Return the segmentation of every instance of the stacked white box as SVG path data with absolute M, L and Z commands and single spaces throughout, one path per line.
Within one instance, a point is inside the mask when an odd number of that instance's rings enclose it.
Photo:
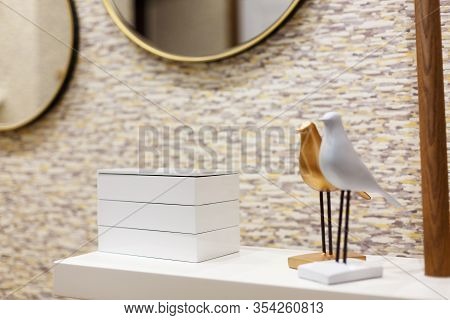
M 237 173 L 229 172 L 184 171 L 163 169 L 155 171 L 140 171 L 136 169 L 109 169 L 98 171 L 98 216 L 99 234 L 98 241 L 99 251 L 193 262 L 200 262 L 239 251 L 240 242 L 239 227 L 239 179 Z

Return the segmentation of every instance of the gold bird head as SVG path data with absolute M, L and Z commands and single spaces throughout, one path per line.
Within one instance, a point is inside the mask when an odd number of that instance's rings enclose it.
M 301 134 L 303 133 L 307 133 L 308 132 L 315 127 L 315 124 L 313 122 L 307 121 L 309 122 L 305 122 L 300 128 L 299 127 L 296 131 Z

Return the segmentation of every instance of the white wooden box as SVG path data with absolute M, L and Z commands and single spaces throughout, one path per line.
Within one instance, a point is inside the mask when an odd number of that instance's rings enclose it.
M 98 225 L 163 231 L 186 233 L 196 234 L 239 225 L 239 202 L 238 200 L 195 206 L 174 205 L 134 202 L 115 201 L 107 200 L 98 200 L 98 209 L 97 213 Z
M 200 205 L 239 199 L 239 179 L 238 174 L 234 172 L 202 171 L 182 171 L 175 169 L 170 170 L 165 169 L 146 171 L 142 171 L 138 169 L 106 169 L 98 171 L 98 199 L 103 200 L 113 200 L 167 204 L 192 205 Z
M 201 262 L 240 251 L 240 232 L 239 227 L 233 227 L 202 233 L 196 235 L 192 234 L 177 233 L 145 230 L 122 228 L 118 228 L 98 226 L 98 250 L 104 252 L 132 255 L 190 262 Z

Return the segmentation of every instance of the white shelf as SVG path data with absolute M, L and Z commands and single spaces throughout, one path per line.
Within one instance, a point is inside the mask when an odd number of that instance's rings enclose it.
M 450 278 L 434 278 L 424 276 L 423 261 L 419 259 L 369 256 L 368 260 L 381 260 L 385 271 L 382 278 L 329 286 L 299 279 L 296 270 L 289 269 L 287 265 L 287 257 L 308 252 L 277 249 L 242 247 L 240 253 L 230 255 L 201 263 L 189 263 L 96 252 L 69 258 L 56 262 L 54 270 L 54 294 L 61 296 L 86 299 L 223 299 L 376 299 L 435 299 L 450 298 Z

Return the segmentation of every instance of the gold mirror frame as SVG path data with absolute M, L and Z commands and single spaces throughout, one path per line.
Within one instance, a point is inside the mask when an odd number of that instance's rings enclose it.
M 13 123 L 9 125 L 0 125 L 0 132 L 14 130 L 29 124 L 35 121 L 54 105 L 58 102 L 66 90 L 74 70 L 77 58 L 79 38 L 79 34 L 78 17 L 75 5 L 73 0 L 65 0 L 67 4 L 67 8 L 69 12 L 70 19 L 71 35 L 72 35 L 70 44 L 70 51 L 62 81 L 61 80 L 60 84 L 55 90 L 53 94 L 47 102 L 37 109 L 37 112 L 25 119 L 19 122 Z
M 301 0 L 293 0 L 292 2 L 277 21 L 257 36 L 242 44 L 234 47 L 224 52 L 217 54 L 196 57 L 173 54 L 163 51 L 154 47 L 144 40 L 127 26 L 125 22 L 121 18 L 118 12 L 115 11 L 113 0 L 103 0 L 104 6 L 114 22 L 123 33 L 133 42 L 145 50 L 157 56 L 170 60 L 182 62 L 202 62 L 215 61 L 230 57 L 240 53 L 258 44 L 269 36 L 285 23 L 298 7 Z

